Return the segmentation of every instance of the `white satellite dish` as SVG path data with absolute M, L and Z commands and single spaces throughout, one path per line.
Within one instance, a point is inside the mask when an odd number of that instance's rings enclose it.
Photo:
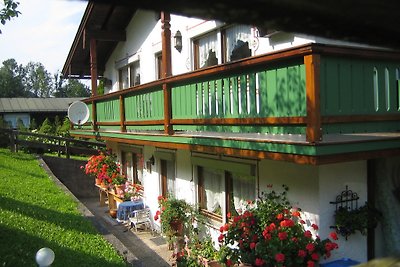
M 79 101 L 75 101 L 69 106 L 68 111 L 68 116 L 71 122 L 76 125 L 81 125 L 85 124 L 88 120 L 90 115 L 88 106 L 83 102 Z

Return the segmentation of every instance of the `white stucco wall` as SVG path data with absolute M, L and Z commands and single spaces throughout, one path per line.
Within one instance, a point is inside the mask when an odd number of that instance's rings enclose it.
M 268 185 L 272 184 L 274 190 L 281 191 L 281 184 L 289 186 L 288 198 L 293 206 L 301 208 L 305 215 L 305 220 L 310 227 L 312 223 L 316 223 L 319 227 L 318 235 L 322 238 L 328 237 L 330 232 L 335 231 L 329 227 L 334 225 L 334 217 L 335 205 L 330 204 L 347 186 L 360 197 L 357 205 L 362 206 L 367 199 L 367 165 L 365 161 L 342 163 L 319 166 L 301 165 L 287 162 L 267 160 L 260 160 L 257 170 L 259 180 L 258 184 L 260 192 L 268 190 Z M 191 160 L 191 152 L 187 150 L 170 151 L 175 154 L 176 167 L 175 193 L 177 198 L 183 199 L 195 205 L 197 197 L 197 183 Z M 366 237 L 358 233 L 348 237 L 347 242 L 344 237 L 339 236 L 339 250 L 335 250 L 328 261 L 347 258 L 363 262 L 367 260 L 367 248 Z M 158 208 L 157 198 L 161 193 L 160 160 L 156 158 L 155 163 L 152 167 L 151 174 L 148 169 L 143 169 L 143 182 L 146 205 L 150 207 L 153 216 Z M 145 162 L 160 149 L 149 146 L 143 146 L 143 153 Z M 108 147 L 110 147 L 119 155 L 117 143 L 107 142 Z M 216 240 L 219 234 L 217 226 L 211 232 L 212 238 Z M 159 228 L 159 222 L 155 222 L 156 227 Z
M 319 166 L 319 203 L 321 203 L 320 218 L 321 225 L 334 225 L 334 220 L 333 216 L 335 209 L 335 205 L 328 203 L 335 200 L 336 196 L 346 189 L 346 184 L 349 189 L 358 194 L 359 197 L 358 204 L 360 206 L 364 205 L 367 200 L 367 165 L 366 161 L 358 161 L 356 162 L 352 162 Z M 362 262 L 367 261 L 367 248 L 366 237 L 357 232 L 356 234 L 349 236 L 347 242 L 344 237 L 340 237 L 338 244 L 339 244 L 340 249 L 335 253 L 337 258 L 341 258 L 345 257 Z M 320 236 L 325 236 L 333 230 L 325 227 L 320 229 Z

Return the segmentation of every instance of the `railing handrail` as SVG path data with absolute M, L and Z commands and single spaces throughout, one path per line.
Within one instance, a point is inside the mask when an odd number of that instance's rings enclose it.
M 92 145 L 96 146 L 105 147 L 105 143 L 101 142 L 78 140 L 74 138 L 63 137 L 59 136 L 54 136 L 45 134 L 28 132 L 18 130 L 14 129 L 4 128 L 0 128 L 0 132 L 3 132 L 14 133 L 18 135 L 32 136 L 37 137 L 42 137 L 47 139 L 51 139 L 59 141 L 64 141 L 72 143 L 76 143 L 88 145 Z

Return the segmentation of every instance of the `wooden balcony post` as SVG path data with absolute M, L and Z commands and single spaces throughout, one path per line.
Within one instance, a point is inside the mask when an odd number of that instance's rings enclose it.
M 171 53 L 171 42 L 170 19 L 170 14 L 166 12 L 161 12 L 162 42 L 162 73 L 161 78 L 166 78 L 172 76 Z M 171 107 L 171 90 L 170 86 L 166 83 L 163 84 L 164 108 L 164 132 L 169 135 L 173 134 L 173 129 L 171 123 L 172 108 Z
M 96 96 L 97 94 L 97 50 L 96 41 L 93 37 L 91 40 L 90 38 L 90 60 L 91 80 L 91 92 L 92 96 Z
M 304 56 L 304 60 L 306 71 L 306 94 L 307 116 L 306 141 L 312 143 L 316 143 L 322 141 L 322 126 L 321 121 L 320 98 L 320 55 L 316 54 L 313 54 Z
M 171 58 L 171 41 L 170 20 L 170 14 L 165 12 L 161 12 L 161 22 L 162 34 L 161 39 L 162 37 L 162 73 L 161 78 L 165 78 L 170 76 L 172 75 Z
M 98 130 L 97 123 L 97 115 L 96 102 L 94 101 L 92 101 L 92 116 L 93 130 L 96 131 Z
M 126 132 L 125 117 L 125 108 L 124 97 L 125 96 L 121 95 L 119 97 L 119 101 L 120 117 L 120 126 L 121 132 Z
M 164 133 L 170 135 L 174 134 L 173 133 L 173 129 L 171 123 L 171 91 L 168 85 L 169 84 L 164 83 L 163 86 L 164 107 Z

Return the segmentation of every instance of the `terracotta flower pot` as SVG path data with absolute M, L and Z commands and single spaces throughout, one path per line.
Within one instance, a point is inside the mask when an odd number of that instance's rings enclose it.
M 180 220 L 174 220 L 170 222 L 171 229 L 176 232 L 177 235 L 183 235 L 183 222 Z
M 110 216 L 113 218 L 116 218 L 117 214 L 117 210 L 115 209 L 110 209 L 109 214 L 110 212 Z

